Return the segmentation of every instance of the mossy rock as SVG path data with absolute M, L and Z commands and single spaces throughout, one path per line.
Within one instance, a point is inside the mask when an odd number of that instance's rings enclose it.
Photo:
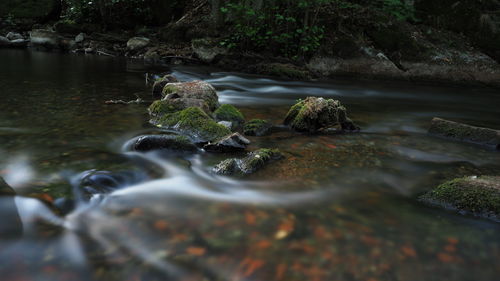
M 158 100 L 152 103 L 148 109 L 149 113 L 152 118 L 160 118 L 166 114 L 184 110 L 191 107 L 197 107 L 207 113 L 211 113 L 208 104 L 204 101 L 200 99 L 166 99 L 162 100 Z
M 197 107 L 191 107 L 180 111 L 166 114 L 155 120 L 152 120 L 154 124 L 165 128 L 174 130 L 193 139 L 197 143 L 205 143 L 219 139 L 231 133 L 231 131 L 226 127 L 217 123 L 207 115 L 204 111 Z
M 205 101 L 209 107 L 210 110 L 212 111 L 216 110 L 219 106 L 217 93 L 214 87 L 208 83 L 203 81 L 190 81 L 192 82 L 174 83 L 169 83 L 164 86 L 162 93 L 163 99 L 175 99 L 180 98 L 197 99 Z
M 465 214 L 470 214 L 495 220 L 500 222 L 500 177 L 496 176 L 483 176 L 465 177 L 452 180 L 442 184 L 436 188 L 423 195 L 419 199 L 423 202 L 435 206 L 458 211 Z
M 235 123 L 237 126 L 243 124 L 245 120 L 244 116 L 237 108 L 233 106 L 228 104 L 224 104 L 219 107 L 214 113 L 214 117 L 216 121 L 229 121 Z
M 455 122 L 439 118 L 433 118 L 428 133 L 432 135 L 455 140 L 465 142 L 477 144 L 496 149 L 500 149 L 500 130 L 496 130 L 488 128 L 477 127 L 465 124 Z
M 245 135 L 250 136 L 264 136 L 269 134 L 272 127 L 271 123 L 265 120 L 259 119 L 252 119 L 246 123 L 243 129 Z
M 285 118 L 284 123 L 285 125 L 289 125 L 295 130 L 301 132 L 316 133 L 322 130 L 334 127 L 339 127 L 343 130 L 351 131 L 360 130 L 347 116 L 347 110 L 338 100 L 319 98 L 321 97 L 309 97 L 304 100 L 299 102 L 291 107 Z
M 162 96 L 163 89 L 168 83 L 172 83 L 179 82 L 175 76 L 168 74 L 155 81 L 152 88 L 152 96 L 155 98 L 161 98 Z
M 223 175 L 241 175 L 250 174 L 254 173 L 262 168 L 267 164 L 275 160 L 278 160 L 284 157 L 278 149 L 268 149 L 264 148 L 250 153 L 242 159 L 235 159 L 235 158 L 224 160 L 214 167 L 212 171 L 216 174 Z
M 6 183 L 2 177 L 0 177 L 0 196 L 13 196 L 16 194 L 14 190 Z
M 126 146 L 129 149 L 137 151 L 145 152 L 153 150 L 163 150 L 184 151 L 188 151 L 192 152 L 197 150 L 197 148 L 191 141 L 188 137 L 180 135 L 143 135 L 135 138 L 128 142 Z

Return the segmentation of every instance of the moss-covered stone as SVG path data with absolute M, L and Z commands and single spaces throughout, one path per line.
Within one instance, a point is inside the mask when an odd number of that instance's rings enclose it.
M 227 104 L 224 104 L 219 107 L 214 113 L 214 117 L 216 121 L 229 121 L 234 123 L 237 125 L 244 123 L 245 119 L 243 114 L 235 107 L 231 105 Z
M 130 150 L 140 151 L 163 150 L 165 149 L 177 151 L 196 151 L 197 148 L 191 141 L 188 137 L 180 135 L 143 135 L 145 136 L 140 136 L 133 139 L 126 145 Z
M 0 177 L 0 196 L 13 196 L 15 195 L 15 191 L 6 183 L 2 177 Z
M 421 196 L 420 200 L 428 204 L 458 211 L 462 213 L 466 213 L 496 220 L 500 220 L 500 177 L 492 176 L 486 176 L 476 177 L 474 176 L 455 179 L 442 184 L 436 188 Z
M 282 153 L 277 149 L 266 149 L 264 148 L 250 153 L 242 159 L 228 159 L 223 161 L 217 165 L 213 168 L 213 172 L 220 175 L 230 175 L 241 174 L 239 175 L 249 174 L 253 173 L 264 167 L 267 164 L 272 161 L 280 159 L 283 157 Z
M 196 99 L 202 100 L 206 102 L 210 110 L 212 111 L 216 110 L 219 106 L 217 93 L 214 87 L 208 83 L 203 81 L 191 81 L 193 82 L 173 83 L 169 83 L 164 86 L 162 93 L 163 99 L 175 99 L 179 98 Z
M 243 131 L 244 129 L 244 134 L 248 136 L 261 136 L 268 135 L 270 132 L 271 127 L 272 129 L 272 124 L 269 122 L 265 120 L 259 119 L 253 119 L 248 122 L 245 125 Z
M 202 143 L 213 141 L 221 138 L 231 133 L 229 129 L 222 125 L 218 124 L 199 108 L 195 107 L 191 107 L 180 111 L 166 114 L 153 121 L 157 125 L 169 129 L 175 130 L 192 138 L 195 142 Z
M 291 107 L 285 118 L 284 124 L 289 125 L 294 129 L 301 132 L 317 133 L 318 131 L 337 126 L 341 127 L 344 130 L 352 131 L 360 129 L 347 117 L 346 109 L 338 100 L 319 98 L 321 97 L 309 97 L 304 100 L 299 102 Z
M 152 89 L 152 96 L 155 98 L 161 98 L 163 90 L 163 89 L 168 83 L 172 83 L 179 82 L 173 75 L 168 74 L 154 82 Z
M 492 129 L 472 126 L 451 121 L 446 120 L 439 118 L 433 118 L 429 130 L 428 129 L 429 134 L 455 140 L 483 145 L 492 148 L 496 149 L 500 149 L 500 131 Z
M 187 99 L 181 98 L 183 99 L 170 99 L 158 100 L 152 103 L 148 110 L 150 115 L 154 118 L 161 118 L 162 115 L 179 111 L 186 109 L 190 107 L 197 107 L 207 113 L 211 112 L 208 105 L 205 101 L 197 99 Z

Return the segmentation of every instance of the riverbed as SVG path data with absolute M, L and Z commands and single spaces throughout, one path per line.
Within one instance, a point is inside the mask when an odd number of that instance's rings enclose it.
M 315 81 L 293 81 L 225 71 L 204 66 L 147 66 L 143 62 L 117 58 L 0 49 L 0 174 L 16 191 L 17 197 L 1 197 L 0 209 L 11 231 L 0 238 L 0 272 L 3 280 L 395 280 L 495 280 L 500 275 L 500 224 L 425 206 L 417 200 L 417 196 L 446 180 L 467 175 L 499 175 L 500 153 L 482 147 L 430 137 L 426 132 L 432 118 L 439 117 L 500 130 L 499 89 L 431 85 L 397 82 L 341 80 Z M 289 107 L 299 99 L 316 96 L 338 99 L 347 107 L 349 116 L 361 127 L 361 132 L 312 136 L 283 130 L 266 137 L 249 137 L 252 143 L 248 150 L 278 147 L 286 157 L 247 177 L 222 177 L 211 174 L 211 167 L 234 154 L 152 152 L 138 153 L 123 151 L 123 144 L 134 136 L 158 130 L 148 123 L 147 106 L 153 101 L 144 75 L 169 72 L 182 81 L 205 80 L 217 89 L 220 102 L 237 106 L 247 119 L 262 118 L 280 126 Z M 80 192 L 82 176 L 98 172 L 122 175 L 113 188 L 89 199 Z M 66 212 L 54 211 L 50 203 L 68 197 L 76 204 Z M 107 100 L 134 100 L 138 97 L 149 102 L 142 104 L 118 105 L 106 104 Z

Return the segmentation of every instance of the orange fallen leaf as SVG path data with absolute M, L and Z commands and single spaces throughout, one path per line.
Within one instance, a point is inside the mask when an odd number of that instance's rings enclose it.
M 338 147 L 336 145 L 330 144 L 326 144 L 327 147 L 332 149 L 336 149 Z
M 246 263 L 247 265 L 246 271 L 243 274 L 244 277 L 248 277 L 253 274 L 253 273 L 264 265 L 264 261 L 256 259 L 248 259 Z
M 456 246 L 452 244 L 448 244 L 450 245 L 446 245 L 444 249 L 445 249 L 446 252 L 452 253 L 456 251 Z
M 454 257 L 453 256 L 446 253 L 438 253 L 437 256 L 440 261 L 444 263 L 449 263 L 454 261 Z
M 191 255 L 198 256 L 202 256 L 206 253 L 206 249 L 202 247 L 188 247 L 186 250 L 187 253 Z
M 168 223 L 164 220 L 157 220 L 154 224 L 154 228 L 158 230 L 166 230 L 168 227 Z
M 256 216 L 250 212 L 245 212 L 245 220 L 246 224 L 251 225 L 255 225 L 256 223 Z
M 415 250 L 412 246 L 406 245 L 401 247 L 401 250 L 404 255 L 410 257 L 416 257 L 417 255 Z
M 266 240 L 262 240 L 260 241 L 256 244 L 256 248 L 259 249 L 265 249 L 269 248 L 272 244 L 270 241 Z
M 447 239 L 448 243 L 452 244 L 456 244 L 460 241 L 456 238 L 454 237 L 448 237 Z

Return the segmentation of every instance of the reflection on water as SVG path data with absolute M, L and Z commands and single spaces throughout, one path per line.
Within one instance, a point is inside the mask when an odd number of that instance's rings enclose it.
M 218 72 L 208 68 L 178 67 L 171 70 L 182 80 L 204 79 L 216 86 L 222 101 L 237 105 L 248 118 L 264 118 L 278 124 L 296 99 L 314 95 L 338 98 L 348 107 L 350 116 L 363 126 L 363 133 L 331 136 L 310 136 L 281 131 L 268 137 L 252 138 L 251 149 L 274 146 L 284 152 L 285 158 L 244 179 L 214 176 L 209 167 L 231 155 L 188 153 L 133 153 L 120 150 L 127 140 L 141 133 L 155 131 L 147 125 L 146 105 L 110 106 L 103 102 L 110 99 L 135 100 L 135 94 L 149 100 L 149 90 L 144 84 L 143 72 L 155 72 L 137 63 L 105 58 L 2 50 L 0 54 L 0 85 L 3 101 L 0 105 L 0 175 L 14 188 L 17 195 L 0 197 L 0 266 L 1 280 L 365 280 L 495 280 L 500 272 L 500 228 L 497 224 L 425 207 L 415 201 L 415 196 L 444 180 L 462 175 L 499 173 L 500 154 L 478 147 L 429 137 L 425 133 L 429 120 L 435 116 L 499 128 L 498 109 L 500 97 L 491 90 L 341 81 L 292 82 L 241 74 Z

